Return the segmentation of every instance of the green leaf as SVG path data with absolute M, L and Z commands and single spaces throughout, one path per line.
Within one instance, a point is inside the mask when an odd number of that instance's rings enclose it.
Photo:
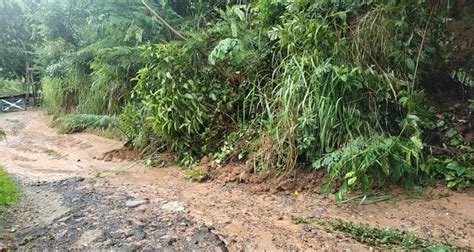
M 237 7 L 233 9 L 233 11 L 240 20 L 243 21 L 245 20 L 245 14 L 242 10 L 242 9 Z
M 345 176 L 344 179 L 348 179 L 349 178 L 354 177 L 355 173 L 355 171 L 350 171 L 352 172 L 348 172 Z
M 451 128 L 446 132 L 446 136 L 450 138 L 452 138 L 457 135 L 457 133 L 456 129 L 452 128 Z
M 406 60 L 406 65 L 409 70 L 414 71 L 415 69 L 415 62 L 412 60 L 414 59 L 408 58 Z
M 358 177 L 352 177 L 352 178 L 347 181 L 349 182 L 347 182 L 349 186 L 351 186 L 356 182 L 357 178 Z
M 452 188 L 456 187 L 457 183 L 457 181 L 452 181 L 448 182 L 447 186 L 448 188 Z

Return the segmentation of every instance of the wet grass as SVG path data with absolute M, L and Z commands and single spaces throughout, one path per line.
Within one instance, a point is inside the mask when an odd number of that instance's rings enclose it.
M 19 193 L 18 188 L 11 177 L 5 172 L 1 166 L 0 167 L 0 211 L 2 210 L 1 209 L 18 201 L 19 199 Z
M 191 169 L 184 172 L 184 177 L 189 180 L 193 182 L 203 182 L 208 179 L 208 175 L 203 169 L 197 168 L 195 169 Z
M 315 224 L 330 232 L 335 232 L 340 233 L 357 241 L 368 246 L 386 249 L 408 249 L 436 251 L 442 251 L 461 250 L 463 249 L 456 246 L 418 236 L 410 231 L 396 228 L 385 228 L 366 224 L 349 222 L 338 219 L 316 219 L 301 217 L 293 217 L 292 219 L 294 224 Z

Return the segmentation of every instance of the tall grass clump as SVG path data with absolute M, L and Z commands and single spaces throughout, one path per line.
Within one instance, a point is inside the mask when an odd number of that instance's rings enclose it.
M 339 190 L 341 198 L 351 188 L 366 188 L 370 185 L 380 185 L 386 182 L 399 183 L 402 176 L 409 181 L 413 181 L 420 168 L 421 159 L 420 132 L 418 125 L 419 93 L 416 85 L 426 72 L 437 67 L 431 60 L 438 47 L 439 41 L 435 36 L 435 25 L 439 20 L 432 18 L 424 3 L 417 4 L 394 1 L 374 1 L 363 3 L 324 1 L 313 2 L 298 1 L 288 3 L 279 23 L 271 30 L 270 35 L 279 48 L 275 54 L 278 64 L 273 74 L 275 87 L 269 100 L 267 136 L 270 136 L 270 147 L 265 146 L 263 165 L 284 172 L 299 167 L 310 166 L 328 169 L 331 182 L 337 178 L 345 181 Z
M 81 97 L 85 96 L 84 92 L 88 89 L 90 81 L 90 72 L 87 65 L 87 61 L 88 57 L 78 57 L 74 54 L 68 54 L 60 59 L 57 63 L 51 65 L 46 68 L 45 75 L 41 81 L 41 89 L 44 105 L 51 114 L 64 114 L 73 112 L 80 103 Z
M 94 58 L 90 66 L 91 70 L 90 78 L 91 82 L 86 90 L 84 90 L 76 110 L 80 113 L 119 115 L 130 93 L 135 84 L 133 80 L 137 72 L 143 65 L 139 49 L 135 47 L 122 46 L 118 46 L 102 48 L 98 45 L 94 45 L 89 48 L 84 49 L 84 51 L 95 50 Z
M 60 127 L 62 132 L 68 134 L 74 133 L 76 132 L 80 132 L 86 129 L 104 129 L 106 130 L 114 128 L 118 126 L 118 118 L 114 116 L 101 115 L 83 114 L 70 114 L 72 115 L 67 115 L 62 118 Z

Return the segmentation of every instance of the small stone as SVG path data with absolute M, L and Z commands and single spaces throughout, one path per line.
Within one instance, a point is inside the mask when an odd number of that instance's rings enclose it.
M 147 200 L 127 200 L 126 202 L 126 206 L 130 208 L 132 208 L 137 207 L 141 205 L 148 204 L 149 201 Z
M 133 235 L 135 239 L 140 240 L 141 240 L 145 239 L 146 235 L 146 233 L 140 230 L 136 230 Z
M 234 236 L 230 236 L 226 239 L 224 239 L 224 243 L 227 245 L 237 242 L 237 241 Z
M 175 201 L 174 202 L 170 202 L 163 205 L 162 208 L 162 209 L 167 210 L 173 212 L 181 212 L 185 210 L 185 204 L 183 202 L 179 202 Z
M 326 199 L 326 196 L 322 194 L 321 194 L 316 197 L 319 199 Z
M 160 240 L 167 244 L 167 245 L 171 245 L 177 241 L 177 239 L 168 235 L 163 235 L 165 236 L 160 237 Z
M 23 238 L 19 245 L 23 246 L 24 245 L 25 245 L 34 239 L 30 236 L 26 236 L 28 237 Z

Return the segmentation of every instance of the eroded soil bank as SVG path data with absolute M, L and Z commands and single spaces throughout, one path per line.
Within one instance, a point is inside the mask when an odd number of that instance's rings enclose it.
M 419 235 L 463 247 L 474 247 L 474 194 L 470 191 L 461 193 L 442 189 L 424 190 L 412 195 L 368 205 L 347 204 L 337 205 L 331 200 L 314 192 L 274 194 L 260 190 L 258 184 L 250 185 L 214 182 L 204 183 L 193 183 L 183 179 L 182 172 L 176 168 L 146 168 L 140 164 L 128 161 L 108 162 L 96 158 L 104 153 L 122 147 L 121 143 L 89 134 L 59 135 L 47 125 L 49 118 L 41 111 L 31 111 L 3 114 L 0 118 L 0 125 L 9 134 L 7 142 L 0 142 L 0 162 L 22 185 L 23 200 L 20 204 L 1 214 L 0 223 L 0 248 L 60 248 L 102 248 L 186 250 L 249 251 L 264 251 L 293 250 L 312 251 L 321 249 L 362 251 L 370 248 L 340 234 L 327 232 L 315 225 L 306 224 L 300 225 L 292 223 L 292 217 L 336 218 L 386 227 L 397 227 L 411 230 Z

